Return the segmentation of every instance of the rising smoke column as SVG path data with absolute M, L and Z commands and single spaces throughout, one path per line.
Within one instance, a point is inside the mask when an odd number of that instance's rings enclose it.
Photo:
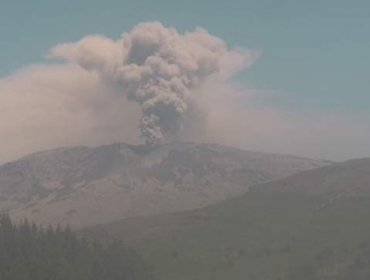
M 76 43 L 62 44 L 55 47 L 51 50 L 51 57 L 62 58 L 79 65 L 87 70 L 96 72 L 106 83 L 113 83 L 128 99 L 136 102 L 140 107 L 142 114 L 140 122 L 140 131 L 147 145 L 154 145 L 175 137 L 183 128 L 184 120 L 196 105 L 196 96 L 203 85 L 213 80 L 228 80 L 232 75 L 250 65 L 255 59 L 254 53 L 243 50 L 228 50 L 224 42 L 220 39 L 211 35 L 205 30 L 199 28 L 192 32 L 181 34 L 173 28 L 166 28 L 158 22 L 138 24 L 130 33 L 124 33 L 118 42 L 102 36 L 88 36 Z

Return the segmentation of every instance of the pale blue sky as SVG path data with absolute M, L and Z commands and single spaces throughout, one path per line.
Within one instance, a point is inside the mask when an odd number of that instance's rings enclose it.
M 204 27 L 212 33 L 226 40 L 229 45 L 261 50 L 263 55 L 253 67 L 238 78 L 258 88 L 277 90 L 281 96 L 272 102 L 292 108 L 310 108 L 352 111 L 365 114 L 370 108 L 370 85 L 368 77 L 370 70 L 370 0 L 231 0 L 227 1 L 215 0 L 195 1 L 144 0 L 136 1 L 110 0 L 60 0 L 56 1 L 44 0 L 2 0 L 0 12 L 0 75 L 4 76 L 25 65 L 42 62 L 49 48 L 60 42 L 74 41 L 87 34 L 98 33 L 117 38 L 124 31 L 128 31 L 139 22 L 157 20 L 182 31 L 191 30 L 198 26 Z

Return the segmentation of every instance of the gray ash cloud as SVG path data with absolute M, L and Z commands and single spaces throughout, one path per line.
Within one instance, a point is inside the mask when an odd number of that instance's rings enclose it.
M 96 73 L 103 81 L 116 87 L 120 93 L 139 105 L 141 112 L 141 117 L 139 123 L 140 132 L 146 144 L 153 145 L 172 139 L 183 129 L 184 121 L 197 105 L 196 95 L 200 93 L 200 88 L 211 80 L 228 80 L 237 72 L 249 65 L 254 58 L 252 53 L 245 50 L 229 50 L 222 40 L 209 34 L 206 30 L 199 28 L 192 32 L 180 34 L 175 28 L 167 28 L 158 22 L 138 24 L 131 32 L 123 34 L 121 39 L 115 41 L 102 36 L 88 36 L 75 43 L 61 44 L 51 49 L 51 57 L 60 58 L 77 64 L 83 68 Z

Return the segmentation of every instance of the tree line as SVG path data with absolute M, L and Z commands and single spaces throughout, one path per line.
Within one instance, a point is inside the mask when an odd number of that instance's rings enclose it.
M 13 223 L 7 214 L 0 214 L 0 280 L 154 280 L 153 272 L 137 254 L 119 242 L 113 242 L 103 245 L 79 237 L 68 228 L 53 227 L 43 228 L 27 221 L 17 224 Z

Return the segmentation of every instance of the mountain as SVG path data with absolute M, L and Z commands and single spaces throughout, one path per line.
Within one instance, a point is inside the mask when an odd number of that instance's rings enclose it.
M 251 186 L 284 177 L 297 172 L 330 164 L 326 161 L 301 158 L 292 156 L 243 151 L 238 149 L 212 144 L 170 143 L 154 148 L 124 144 L 115 144 L 93 148 L 83 147 L 63 148 L 34 154 L 4 165 L 0 167 L 0 210 L 7 210 L 14 219 L 26 218 L 42 224 L 68 224 L 74 227 L 79 227 L 117 220 L 122 218 L 197 208 L 243 193 Z
M 258 189 L 259 191 L 268 192 L 290 192 L 310 194 L 324 194 L 331 195 L 335 198 L 340 198 L 344 196 L 370 196 L 370 159 L 366 158 L 360 159 L 352 160 L 323 167 L 319 169 L 306 171 L 264 186 Z
M 343 280 L 352 279 L 361 280 L 370 279 L 370 159 L 353 160 L 299 173 L 277 181 L 254 187 L 247 194 L 197 210 L 147 217 L 134 218 L 88 228 L 80 233 L 104 241 L 115 239 L 124 240 L 139 251 L 154 268 L 161 279 L 208 279 L 293 280 Z

